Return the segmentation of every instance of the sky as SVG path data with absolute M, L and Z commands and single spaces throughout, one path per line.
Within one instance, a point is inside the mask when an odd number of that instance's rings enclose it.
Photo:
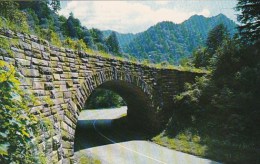
M 118 32 L 125 33 L 136 33 L 144 31 L 159 22 L 166 21 L 171 21 L 175 23 L 180 23 L 186 20 L 191 16 L 196 14 L 206 16 L 204 17 L 209 17 L 217 15 L 220 13 L 224 14 L 232 20 L 236 21 L 236 13 L 233 8 L 236 6 L 237 0 L 173 0 L 169 1 L 163 0 L 159 0 L 131 1 L 99 1 L 90 0 L 88 1 L 74 1 L 62 1 L 61 4 L 62 9 L 59 12 L 59 14 L 68 17 L 70 12 L 74 13 L 74 17 L 78 18 L 85 27 L 90 28 L 97 28 L 101 30 L 114 30 Z

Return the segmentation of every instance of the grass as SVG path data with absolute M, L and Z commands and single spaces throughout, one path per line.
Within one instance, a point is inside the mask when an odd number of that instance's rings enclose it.
M 246 163 L 255 164 L 260 163 L 260 155 L 259 150 L 255 149 L 253 144 L 241 142 L 242 143 L 233 143 L 219 139 L 212 138 L 208 137 L 202 137 L 197 134 L 193 134 L 188 131 L 184 131 L 186 132 L 182 132 L 175 136 L 166 135 L 162 133 L 152 138 L 152 141 L 157 144 L 179 151 L 191 154 L 202 157 L 207 158 L 225 163 L 231 163 L 242 164 Z
M 197 135 L 188 135 L 184 133 L 181 133 L 176 136 L 177 137 L 172 138 L 168 136 L 166 136 L 162 134 L 157 135 L 156 137 L 152 138 L 152 141 L 160 145 L 165 146 L 171 149 L 173 149 L 187 153 L 192 154 L 199 156 L 205 156 L 206 154 L 207 148 L 208 147 L 201 143 L 201 138 Z
M 77 160 L 77 163 L 82 164 L 101 164 L 101 161 L 100 160 L 89 155 L 86 155 L 82 153 L 83 154 L 80 154 Z

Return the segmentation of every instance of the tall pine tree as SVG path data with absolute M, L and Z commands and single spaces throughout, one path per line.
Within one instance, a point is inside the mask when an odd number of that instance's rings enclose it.
M 260 31 L 260 1 L 258 0 L 238 0 L 238 3 L 236 9 L 238 11 L 242 13 L 238 16 L 238 20 L 241 24 L 239 27 L 240 34 L 241 34 L 244 40 L 245 41 L 253 43 L 257 41 L 259 41 Z
M 120 53 L 120 49 L 118 40 L 116 35 L 115 32 L 112 32 L 106 40 L 106 44 L 108 48 L 109 52 L 114 54 L 117 55 Z

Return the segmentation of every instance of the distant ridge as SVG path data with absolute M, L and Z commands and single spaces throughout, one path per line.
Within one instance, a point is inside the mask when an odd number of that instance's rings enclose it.
M 122 51 L 142 60 L 144 59 L 148 59 L 153 62 L 161 62 L 166 61 L 173 64 L 178 64 L 181 58 L 187 57 L 191 56 L 193 50 L 200 46 L 204 45 L 209 31 L 222 22 L 226 27 L 232 36 L 236 31 L 236 23 L 222 14 L 207 18 L 203 16 L 199 15 L 193 15 L 187 20 L 180 24 L 178 24 L 168 21 L 164 21 L 152 26 L 147 30 L 143 32 L 136 34 L 123 34 L 116 32 Z M 107 36 L 113 31 L 103 31 L 104 35 Z

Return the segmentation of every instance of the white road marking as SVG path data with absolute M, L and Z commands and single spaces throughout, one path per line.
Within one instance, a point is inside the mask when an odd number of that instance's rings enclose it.
M 119 146 L 125 149 L 140 155 L 147 158 L 158 162 L 164 164 L 168 164 L 164 162 L 148 156 L 139 152 L 136 151 L 128 148 L 119 143 L 116 142 L 106 136 L 97 129 L 95 124 L 97 120 L 93 121 L 93 124 L 92 124 L 95 130 L 98 134 L 106 139 L 111 142 L 118 145 Z

